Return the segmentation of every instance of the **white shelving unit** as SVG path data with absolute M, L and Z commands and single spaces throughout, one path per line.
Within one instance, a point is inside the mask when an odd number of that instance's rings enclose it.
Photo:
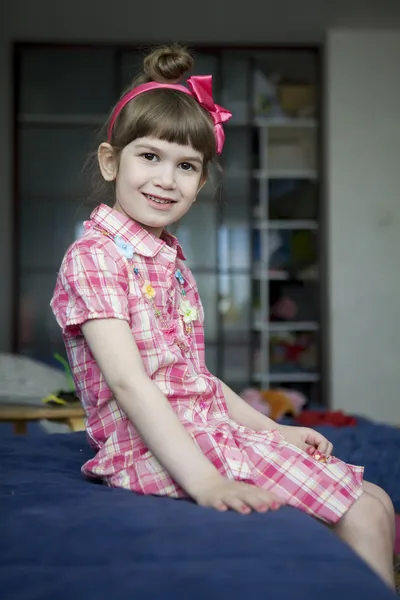
M 260 351 L 254 366 L 253 381 L 264 388 L 288 385 L 295 387 L 304 384 L 318 384 L 321 378 L 320 371 L 302 369 L 297 372 L 290 372 L 286 366 L 280 371 L 276 365 L 272 365 L 270 359 L 270 347 L 271 339 L 274 335 L 297 334 L 319 332 L 321 323 L 315 320 L 305 320 L 271 321 L 269 288 L 270 282 L 285 282 L 291 280 L 291 272 L 283 270 L 272 270 L 270 266 L 270 237 L 272 232 L 296 232 L 307 231 L 318 232 L 319 224 L 318 219 L 281 219 L 271 218 L 270 211 L 269 185 L 271 180 L 295 180 L 318 181 L 317 159 L 318 123 L 317 119 L 282 119 L 256 118 L 255 125 L 258 130 L 259 149 L 258 147 L 260 169 L 253 170 L 253 179 L 257 182 L 259 203 L 254 215 L 253 229 L 259 233 L 261 260 L 253 270 L 253 279 L 260 284 L 260 305 L 254 317 L 253 328 L 260 336 Z M 271 132 L 273 132 L 272 141 L 279 138 L 280 132 L 292 131 L 294 141 L 297 133 L 310 131 L 312 143 L 310 165 L 290 164 L 290 153 L 286 153 L 285 164 L 277 165 L 277 155 L 285 156 L 285 151 L 277 151 L 273 161 L 273 167 L 269 168 L 271 150 Z M 318 282 L 318 273 L 306 273 L 297 279 Z M 295 153 L 292 158 L 296 159 Z

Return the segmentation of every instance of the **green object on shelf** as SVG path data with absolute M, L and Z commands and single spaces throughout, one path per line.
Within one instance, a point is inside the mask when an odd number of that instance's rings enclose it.
M 64 368 L 65 374 L 69 385 L 69 389 L 71 393 L 75 393 L 75 387 L 70 367 L 68 361 L 58 353 L 54 353 L 54 357 L 57 361 L 61 363 Z

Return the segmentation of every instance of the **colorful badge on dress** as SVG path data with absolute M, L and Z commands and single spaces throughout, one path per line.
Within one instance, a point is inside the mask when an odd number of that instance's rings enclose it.
M 183 286 L 185 284 L 185 280 L 181 271 L 182 270 L 177 269 L 175 272 L 175 276 L 179 283 L 179 284 Z
M 121 250 L 126 259 L 130 260 L 133 258 L 134 254 L 134 249 L 133 245 L 128 242 L 127 242 L 119 235 L 115 235 L 114 240 L 115 243 Z

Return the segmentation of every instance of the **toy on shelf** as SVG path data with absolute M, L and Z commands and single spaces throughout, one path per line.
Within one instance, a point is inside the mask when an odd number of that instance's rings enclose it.
M 270 363 L 272 370 L 280 369 L 284 368 L 285 371 L 313 371 L 317 369 L 317 346 L 314 333 L 302 332 L 293 333 L 289 332 L 283 332 L 270 337 Z
M 300 414 L 307 401 L 306 397 L 299 392 L 286 389 L 280 389 L 258 390 L 254 388 L 247 388 L 240 393 L 242 398 L 258 411 L 274 420 L 278 420 L 282 418 L 286 415 L 290 415 L 294 417 Z
M 255 114 L 259 117 L 267 117 L 271 119 L 284 119 L 286 116 L 279 103 L 277 87 L 278 77 L 273 75 L 268 77 L 263 72 L 256 68 L 254 75 L 254 84 L 253 93 Z

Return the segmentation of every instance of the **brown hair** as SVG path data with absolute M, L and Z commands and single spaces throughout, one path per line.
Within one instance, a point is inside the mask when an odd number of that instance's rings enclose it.
M 141 137 L 154 137 L 159 139 L 184 145 L 189 144 L 204 155 L 202 177 L 207 177 L 210 164 L 216 160 L 216 142 L 212 120 L 208 112 L 200 106 L 195 99 L 181 92 L 171 89 L 155 89 L 139 95 L 129 102 L 118 115 L 112 131 L 111 142 L 118 163 L 122 150 L 132 141 Z M 159 47 L 144 58 L 143 71 L 122 94 L 121 98 L 130 90 L 141 84 L 153 81 L 161 83 L 179 83 L 186 72 L 193 69 L 194 63 L 193 58 L 185 48 L 177 45 Z M 92 172 L 92 189 L 91 200 L 109 203 L 115 201 L 110 196 L 110 192 L 115 190 L 115 182 L 105 182 L 101 175 L 96 154 Z M 111 110 L 110 116 L 102 130 L 103 141 L 114 109 Z
M 112 134 L 111 143 L 116 152 L 120 151 L 133 140 L 142 137 L 155 137 L 159 139 L 184 145 L 189 144 L 204 155 L 204 169 L 206 174 L 208 165 L 216 156 L 216 143 L 212 119 L 206 110 L 201 107 L 195 99 L 177 90 L 165 89 L 157 89 L 138 96 L 128 103 L 117 118 Z M 179 83 L 186 72 L 193 68 L 194 62 L 192 57 L 185 48 L 177 45 L 159 47 L 149 54 L 144 60 L 143 72 L 124 93 L 141 84 L 153 81 L 160 83 Z

